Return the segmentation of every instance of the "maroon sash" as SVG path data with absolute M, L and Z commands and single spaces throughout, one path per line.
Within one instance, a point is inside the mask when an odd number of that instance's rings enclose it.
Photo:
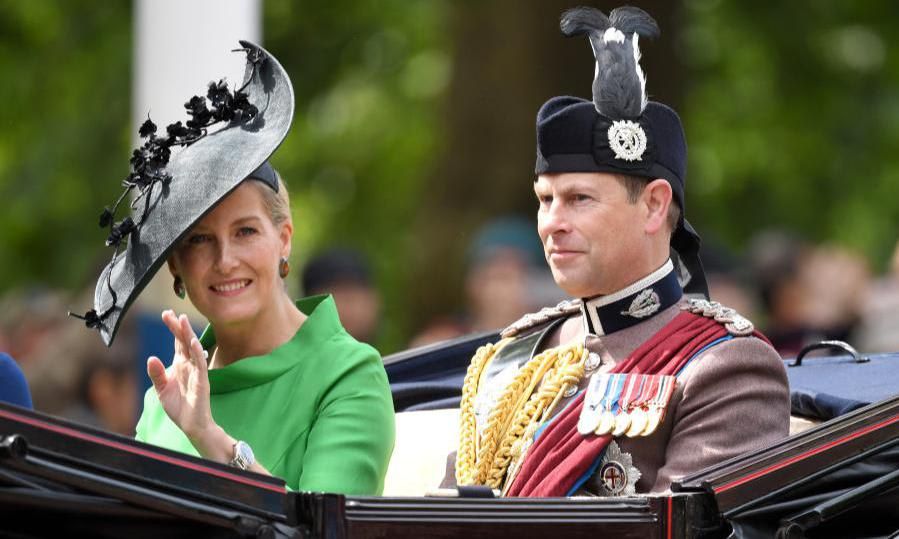
M 601 454 L 612 439 L 612 435 L 594 436 L 584 436 L 577 431 L 577 424 L 583 405 L 584 391 L 561 412 L 560 412 L 531 446 L 507 494 L 511 497 L 554 497 L 565 496 L 578 479 L 582 477 Z M 682 312 L 654 336 L 639 347 L 625 360 L 612 369 L 611 373 L 628 373 L 674 375 L 698 352 L 716 340 L 727 336 L 728 332 L 723 325 L 709 318 L 687 312 Z

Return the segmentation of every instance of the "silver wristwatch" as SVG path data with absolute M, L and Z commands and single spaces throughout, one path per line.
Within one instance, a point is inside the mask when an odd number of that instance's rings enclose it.
M 247 443 L 239 439 L 233 446 L 233 456 L 228 465 L 238 468 L 242 470 L 246 470 L 252 466 L 255 462 L 255 457 L 253 451 Z

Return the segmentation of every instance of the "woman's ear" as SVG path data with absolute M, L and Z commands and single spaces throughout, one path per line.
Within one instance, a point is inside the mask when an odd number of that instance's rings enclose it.
M 641 197 L 646 210 L 646 218 L 644 230 L 648 234 L 653 234 L 657 233 L 666 226 L 669 207 L 672 202 L 673 194 L 670 184 L 665 179 L 656 179 L 649 182 L 644 189 Z
M 167 265 L 170 272 L 173 277 L 175 277 L 179 275 L 173 256 L 169 256 L 167 259 Z
M 284 258 L 289 258 L 291 250 L 291 243 L 293 231 L 292 221 L 288 219 L 283 222 L 279 227 L 279 237 L 281 244 L 281 256 Z

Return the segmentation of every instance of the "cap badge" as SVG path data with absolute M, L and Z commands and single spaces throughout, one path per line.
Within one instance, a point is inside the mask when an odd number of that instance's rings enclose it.
M 647 138 L 645 132 L 639 124 L 635 122 L 627 120 L 619 120 L 612 123 L 608 130 L 607 134 L 610 147 L 613 151 L 617 159 L 628 161 L 636 161 L 641 160 L 647 146 Z
M 620 313 L 624 316 L 630 316 L 638 319 L 647 317 L 658 311 L 661 305 L 660 297 L 653 289 L 647 288 L 637 295 L 627 310 Z

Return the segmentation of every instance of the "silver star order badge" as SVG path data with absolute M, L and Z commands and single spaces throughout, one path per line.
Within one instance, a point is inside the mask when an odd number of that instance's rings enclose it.
M 612 123 L 608 130 L 607 134 L 610 147 L 613 151 L 616 158 L 628 161 L 636 161 L 641 160 L 647 146 L 647 138 L 645 133 L 641 126 L 637 123 L 629 120 L 619 120 Z
M 607 447 L 599 467 L 597 474 L 599 480 L 600 494 L 606 496 L 631 496 L 636 495 L 635 487 L 642 474 L 633 464 L 632 455 L 622 452 L 616 441 L 611 441 Z
M 648 288 L 639 293 L 629 307 L 627 311 L 622 311 L 621 315 L 630 316 L 636 318 L 644 318 L 653 314 L 658 311 L 661 305 L 660 299 L 657 293 L 653 290 Z

